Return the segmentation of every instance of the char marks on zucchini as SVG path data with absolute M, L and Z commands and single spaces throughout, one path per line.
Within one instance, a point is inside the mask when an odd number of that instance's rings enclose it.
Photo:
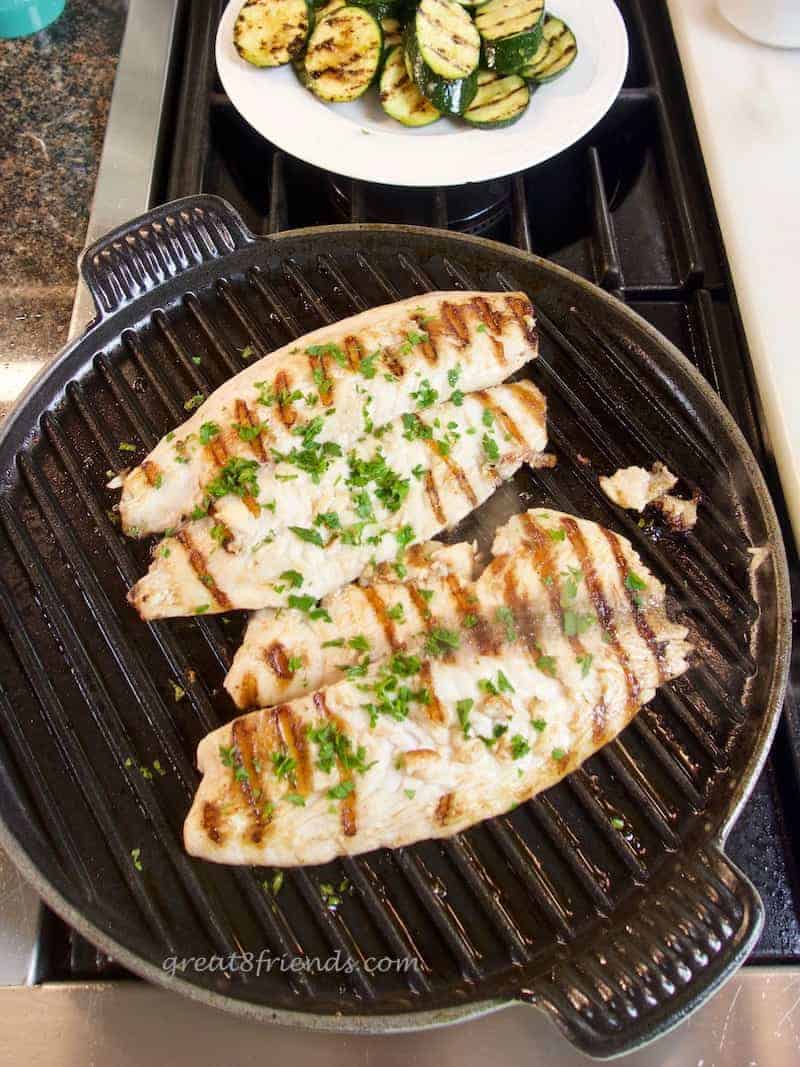
M 326 16 L 315 28 L 310 37 L 305 58 L 305 69 L 311 91 L 326 102 L 347 102 L 357 99 L 370 87 L 378 70 L 382 53 L 382 31 L 376 18 L 362 7 L 345 6 Z
M 307 0 L 246 0 L 236 20 L 233 33 L 234 44 L 240 56 L 247 62 L 259 67 L 274 67 L 283 65 L 302 52 L 312 26 L 312 12 Z

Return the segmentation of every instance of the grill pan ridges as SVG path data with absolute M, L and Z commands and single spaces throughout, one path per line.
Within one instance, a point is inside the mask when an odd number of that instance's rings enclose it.
M 789 638 L 786 566 L 775 517 L 756 463 L 732 421 L 702 379 L 664 339 L 618 302 L 557 267 L 489 241 L 408 227 L 343 225 L 255 241 L 231 207 L 213 197 L 191 197 L 145 215 L 87 250 L 81 268 L 100 309 L 97 322 L 35 381 L 6 423 L 0 443 L 0 622 L 0 839 L 53 909 L 135 972 L 244 1015 L 330 1029 L 390 1031 L 454 1021 L 522 998 L 547 1008 L 573 1043 L 596 1057 L 626 1052 L 675 1024 L 734 971 L 758 935 L 763 910 L 751 885 L 721 853 L 723 839 L 761 766 L 776 722 L 786 677 Z M 144 568 L 147 548 L 123 539 L 110 514 L 105 472 L 130 462 L 118 441 L 137 440 L 147 450 L 182 416 L 185 397 L 212 388 L 244 365 L 240 349 L 251 342 L 259 355 L 314 326 L 415 291 L 456 286 L 526 289 L 538 307 L 544 351 L 532 374 L 550 398 L 550 434 L 560 467 L 518 477 L 453 536 L 485 535 L 524 500 L 577 511 L 623 532 L 678 595 L 699 649 L 697 668 L 659 695 L 622 736 L 566 781 L 521 809 L 449 840 L 293 872 L 274 902 L 259 884 L 266 872 L 215 868 L 188 859 L 180 845 L 180 827 L 195 781 L 192 763 L 195 743 L 232 711 L 218 690 L 236 640 L 236 627 L 211 619 L 145 626 L 126 608 L 123 591 Z M 705 493 L 698 530 L 683 541 L 654 539 L 603 500 L 595 473 L 659 456 Z M 412 976 L 368 975 L 363 967 L 335 980 L 302 974 L 257 981 L 250 975 L 169 977 L 158 965 L 163 957 L 232 952 L 242 945 L 288 954 L 413 955 L 422 965 Z M 353 888 L 335 914 L 323 905 L 318 884 L 346 875 Z M 772 556 L 748 583 L 749 545 L 769 544 Z M 186 682 L 187 699 L 172 700 L 171 680 Z M 143 777 L 157 758 L 169 773 Z M 625 818 L 625 833 L 612 829 L 611 813 Z M 131 860 L 140 847 L 142 872 Z

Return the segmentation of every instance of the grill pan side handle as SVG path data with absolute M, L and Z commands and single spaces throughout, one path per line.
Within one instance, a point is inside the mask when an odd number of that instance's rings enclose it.
M 677 864 L 668 880 L 640 894 L 637 908 L 614 923 L 602 936 L 580 945 L 518 995 L 546 1011 L 573 1045 L 590 1056 L 604 1059 L 630 1052 L 666 1033 L 704 1003 L 743 963 L 759 936 L 764 920 L 763 905 L 751 882 L 714 844 Z
M 197 195 L 176 200 L 148 212 L 120 226 L 86 248 L 78 262 L 81 275 L 93 297 L 100 319 L 105 318 L 134 300 L 182 274 L 199 268 L 233 251 L 251 244 L 256 240 L 236 210 L 222 198 L 209 195 Z

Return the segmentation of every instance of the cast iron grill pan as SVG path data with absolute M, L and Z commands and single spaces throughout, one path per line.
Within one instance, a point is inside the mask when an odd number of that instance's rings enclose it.
M 759 933 L 763 910 L 754 889 L 722 853 L 723 839 L 761 764 L 780 709 L 788 656 L 787 575 L 775 516 L 756 463 L 734 424 L 705 383 L 671 345 L 619 302 L 552 264 L 488 241 L 437 231 L 388 226 L 338 226 L 255 239 L 227 203 L 207 195 L 174 202 L 114 232 L 87 252 L 81 268 L 98 306 L 98 319 L 34 384 L 7 421 L 0 442 L 0 841 L 54 910 L 129 969 L 202 1000 L 249 1016 L 335 1030 L 397 1030 L 451 1021 L 521 998 L 546 1008 L 574 1044 L 597 1057 L 627 1051 L 673 1025 L 734 971 Z M 522 508 L 542 503 L 596 520 L 629 537 L 670 591 L 698 649 L 691 671 L 661 691 L 620 737 L 560 785 L 511 813 L 450 839 L 289 872 L 277 896 L 270 891 L 273 870 L 224 868 L 190 859 L 181 846 L 181 826 L 197 781 L 193 753 L 200 738 L 234 714 L 220 683 L 242 631 L 240 616 L 142 624 L 125 602 L 125 591 L 147 566 L 149 546 L 129 541 L 118 530 L 107 474 L 139 460 L 184 414 L 186 399 L 210 391 L 244 366 L 246 345 L 261 356 L 303 332 L 366 308 L 431 288 L 520 288 L 532 296 L 539 317 L 542 356 L 528 372 L 548 396 L 550 448 L 559 456 L 555 471 L 522 472 L 449 536 L 489 544 L 494 527 Z M 610 506 L 598 488 L 597 473 L 661 458 L 704 498 L 696 531 L 681 538 Z M 164 970 L 165 959 L 263 953 L 285 959 L 353 960 L 352 970 Z M 416 969 L 374 973 L 369 957 L 410 958 Z M 345 884 L 338 908 L 327 907 L 319 886 Z M 751 578 L 751 548 L 762 546 L 768 556 Z

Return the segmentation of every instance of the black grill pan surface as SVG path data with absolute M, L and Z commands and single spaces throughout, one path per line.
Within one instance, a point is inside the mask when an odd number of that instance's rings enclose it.
M 332 1030 L 394 1031 L 464 1019 L 520 998 L 545 1009 L 574 1044 L 595 1057 L 625 1052 L 669 1029 L 708 996 L 743 961 L 763 922 L 760 898 L 723 853 L 723 841 L 763 762 L 781 706 L 789 652 L 788 578 L 777 522 L 760 472 L 740 432 L 707 384 L 674 347 L 616 299 L 550 263 L 492 242 L 435 230 L 381 225 L 324 227 L 256 240 L 226 202 L 204 195 L 175 202 L 122 227 L 87 251 L 81 269 L 98 305 L 98 319 L 34 383 L 5 423 L 0 445 L 0 842 L 49 904 L 79 931 L 137 974 L 207 1002 L 252 1017 Z M 180 832 L 197 780 L 193 756 L 199 739 L 235 713 L 220 685 L 243 628 L 240 616 L 143 624 L 125 602 L 126 589 L 146 569 L 149 549 L 119 533 L 108 476 L 143 456 L 184 415 L 187 398 L 210 391 L 247 364 L 241 351 L 250 345 L 259 356 L 326 322 L 431 288 L 524 289 L 537 307 L 542 357 L 526 370 L 548 397 L 549 446 L 559 457 L 555 470 L 523 471 L 448 537 L 488 544 L 495 526 L 523 508 L 542 503 L 599 521 L 629 538 L 671 593 L 673 611 L 688 624 L 697 650 L 691 671 L 661 691 L 619 738 L 552 790 L 510 813 L 448 840 L 286 872 L 283 887 L 273 895 L 274 870 L 221 868 L 185 856 Z M 702 500 L 697 528 L 682 537 L 613 507 L 598 489 L 598 473 L 663 459 Z M 369 961 L 377 957 L 414 960 L 409 970 L 376 972 Z M 352 964 L 322 973 L 296 961 L 336 959 Z M 179 960 L 199 957 L 227 964 L 179 970 Z M 334 885 L 342 902 L 330 908 L 320 886 Z M 257 973 L 258 956 L 285 961 Z

